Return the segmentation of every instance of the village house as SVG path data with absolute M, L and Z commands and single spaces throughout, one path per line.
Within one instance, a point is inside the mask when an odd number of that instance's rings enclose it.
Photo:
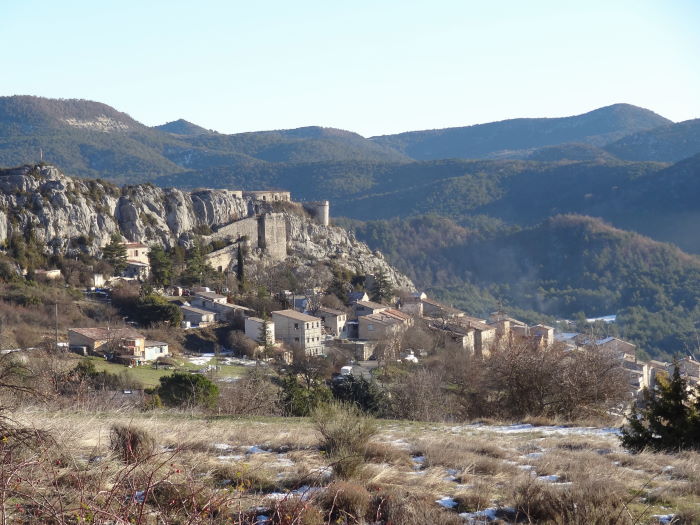
M 167 356 L 169 352 L 167 343 L 152 341 L 147 341 L 143 335 L 134 329 L 125 327 L 113 328 L 72 328 L 68 330 L 69 350 L 85 355 L 100 355 L 133 365 L 139 365 L 162 356 Z
M 359 329 L 359 339 L 364 340 L 381 340 L 391 338 L 404 331 L 413 324 L 413 319 L 411 316 L 393 308 L 387 308 L 371 314 L 358 317 Z
M 205 327 L 215 322 L 215 312 L 191 306 L 180 306 L 183 316 L 183 321 L 190 326 L 194 326 Z
M 334 337 L 342 337 L 345 332 L 345 325 L 347 321 L 347 314 L 344 312 L 326 307 L 320 307 L 316 313 L 317 316 L 321 319 L 326 332 Z
M 636 346 L 633 344 L 623 340 L 613 337 L 607 337 L 605 338 L 596 340 L 594 345 L 603 350 L 610 351 L 621 357 L 628 356 L 634 357 L 636 354 Z
M 214 321 L 219 322 L 226 322 L 231 320 L 237 316 L 244 318 L 255 312 L 251 309 L 240 305 L 230 304 L 227 301 L 227 296 L 218 294 L 213 292 L 199 291 L 189 300 L 190 306 L 214 313 Z
M 465 335 L 469 333 L 469 329 L 473 331 L 473 347 L 468 346 L 465 348 L 475 356 L 480 358 L 489 356 L 492 349 L 497 342 L 496 332 L 496 328 L 488 324 L 483 320 L 466 316 L 455 318 L 446 323 L 445 327 L 454 332 L 464 331 Z M 467 343 L 471 342 L 471 337 L 468 337 Z
M 371 301 L 367 301 L 361 300 L 354 303 L 353 307 L 353 311 L 356 318 L 363 316 L 375 314 L 381 312 L 390 308 L 389 306 L 384 305 Z
M 263 345 L 262 336 L 262 330 L 265 322 L 263 319 L 256 317 L 246 317 L 244 327 L 246 336 Z M 275 340 L 275 326 L 273 320 L 267 320 L 267 334 L 266 341 L 268 345 L 274 344 Z
M 422 315 L 425 317 L 451 319 L 465 316 L 465 313 L 457 309 L 426 297 L 424 298 L 420 298 L 419 301 L 422 307 Z
M 126 253 L 126 267 L 123 273 L 124 277 L 142 280 L 147 279 L 150 273 L 150 265 L 148 257 L 149 251 L 149 247 L 143 243 L 137 242 L 123 242 Z
M 367 293 L 364 291 L 353 291 L 348 294 L 348 300 L 349 304 L 353 304 L 359 301 L 369 301 L 369 297 Z
M 291 346 L 303 349 L 306 355 L 319 355 L 323 353 L 323 347 L 321 319 L 289 309 L 285 310 L 277 311 L 272 312 L 272 317 L 275 327 L 276 338 Z

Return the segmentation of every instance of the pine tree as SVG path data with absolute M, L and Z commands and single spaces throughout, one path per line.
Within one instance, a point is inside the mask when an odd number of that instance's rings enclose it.
M 116 232 L 112 234 L 110 242 L 103 248 L 102 253 L 103 259 L 109 263 L 113 268 L 114 275 L 119 275 L 126 269 L 127 263 L 127 254 L 125 245 L 123 244 L 121 236 Z
M 381 302 L 388 301 L 392 296 L 393 291 L 392 286 L 386 271 L 382 270 L 375 278 L 372 288 L 372 295 L 371 297 L 372 301 Z
M 262 352 L 265 357 L 269 357 L 273 347 L 273 341 L 270 341 L 269 334 L 269 326 L 270 328 L 269 316 L 265 313 L 262 317 L 263 321 L 261 325 L 258 338 L 258 342 L 263 348 Z
M 173 268 L 172 259 L 161 246 L 155 245 L 150 248 L 148 256 L 151 269 L 151 274 L 152 282 L 157 286 L 166 286 L 170 284 L 172 279 Z
M 687 387 L 687 382 L 681 376 L 677 365 L 671 379 L 659 378 L 658 385 L 654 391 L 644 390 L 644 408 L 638 410 L 635 406 L 628 417 L 626 426 L 622 428 L 621 442 L 624 447 L 637 453 L 647 448 L 656 451 L 676 451 L 686 449 L 700 449 L 700 402 L 692 396 Z

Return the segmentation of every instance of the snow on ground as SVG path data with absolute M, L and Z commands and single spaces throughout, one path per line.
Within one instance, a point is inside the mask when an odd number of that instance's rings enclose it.
M 495 521 L 499 517 L 498 514 L 515 514 L 515 509 L 507 507 L 505 508 L 492 507 L 480 511 L 469 513 L 460 513 L 459 516 L 464 519 L 467 524 L 471 525 Z
M 457 434 L 466 430 L 490 432 L 505 434 L 509 434 L 533 432 L 538 432 L 549 435 L 555 434 L 560 435 L 602 436 L 613 435 L 620 435 L 620 428 L 614 428 L 581 427 L 571 426 L 536 426 L 531 424 L 489 425 L 482 423 L 477 423 L 473 424 L 460 426 L 454 426 L 449 429 Z
M 667 514 L 665 515 L 653 515 L 652 517 L 658 520 L 661 525 L 671 524 L 675 516 L 674 514 Z
M 455 508 L 458 504 L 458 503 L 455 499 L 451 497 L 446 497 L 444 496 L 437 500 L 436 499 L 436 503 L 437 503 L 443 507 L 450 509 Z

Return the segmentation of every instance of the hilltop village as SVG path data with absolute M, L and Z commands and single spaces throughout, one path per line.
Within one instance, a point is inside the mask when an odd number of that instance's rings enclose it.
M 229 192 L 234 198 L 248 199 L 250 215 L 200 235 L 200 243 L 216 247 L 203 257 L 211 271 L 208 284 L 203 278 L 194 286 L 159 282 L 163 286 L 154 286 L 151 246 L 142 242 L 120 240 L 124 263 L 119 275 L 107 279 L 102 275 L 94 275 L 90 294 L 108 298 L 113 289 L 124 285 L 144 287 L 178 309 L 181 328 L 190 332 L 220 326 L 232 326 L 247 343 L 247 356 L 259 360 L 291 364 L 296 360 L 337 354 L 343 357 L 336 364 L 341 374 L 370 377 L 373 369 L 388 362 L 416 363 L 431 356 L 436 340 L 472 359 L 485 359 L 504 347 L 525 346 L 544 350 L 557 345 L 569 353 L 587 349 L 614 356 L 625 372 L 629 394 L 638 397 L 645 388 L 654 388 L 658 374 L 672 374 L 673 364 L 664 362 L 637 360 L 635 345 L 618 338 L 556 331 L 553 327 L 541 324 L 529 325 L 500 311 L 491 313 L 487 318 L 477 318 L 411 289 L 411 285 L 390 280 L 385 271 L 355 276 L 353 288 L 346 283 L 343 300 L 323 287 L 311 286 L 294 290 L 266 288 L 268 304 L 284 306 L 269 310 L 235 302 L 242 297 L 240 280 L 245 264 L 242 253 L 273 264 L 285 260 L 289 256 L 290 223 L 288 214 L 272 211 L 275 204 L 295 205 L 288 191 L 258 191 L 254 192 Z M 95 355 L 130 366 L 158 366 L 159 361 L 167 362 L 170 351 L 167 343 L 150 339 L 138 332 L 138 325 L 148 324 L 135 316 L 128 327 L 71 327 L 67 332 L 69 350 L 86 356 Z M 325 228 L 330 224 L 328 200 L 300 205 L 311 221 Z M 700 363 L 687 356 L 676 363 L 691 385 L 700 382 Z M 36 269 L 34 273 L 48 279 L 60 279 L 60 270 Z M 417 329 L 430 337 L 412 340 L 411 329 Z M 241 353 L 240 348 L 228 348 L 225 343 L 218 348 L 225 353 Z M 258 266 L 258 271 L 266 272 L 265 266 Z

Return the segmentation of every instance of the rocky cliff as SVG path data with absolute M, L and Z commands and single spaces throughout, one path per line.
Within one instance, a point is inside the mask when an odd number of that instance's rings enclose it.
M 4 170 L 0 170 L 0 243 L 5 243 L 12 235 L 32 233 L 51 253 L 70 253 L 80 251 L 97 254 L 116 231 L 128 240 L 172 246 L 178 244 L 190 246 L 197 235 L 207 235 L 235 222 L 275 208 L 269 203 L 262 203 L 253 196 L 227 190 L 204 190 L 188 192 L 170 188 L 164 189 L 149 184 L 119 187 L 103 181 L 67 177 L 53 166 L 37 165 Z M 290 261 L 303 265 L 316 261 L 329 261 L 357 272 L 371 274 L 385 272 L 397 287 L 414 289 L 412 282 L 391 267 L 378 252 L 374 252 L 342 228 L 322 226 L 303 214 L 293 212 L 294 206 L 281 209 L 286 225 L 286 251 Z

